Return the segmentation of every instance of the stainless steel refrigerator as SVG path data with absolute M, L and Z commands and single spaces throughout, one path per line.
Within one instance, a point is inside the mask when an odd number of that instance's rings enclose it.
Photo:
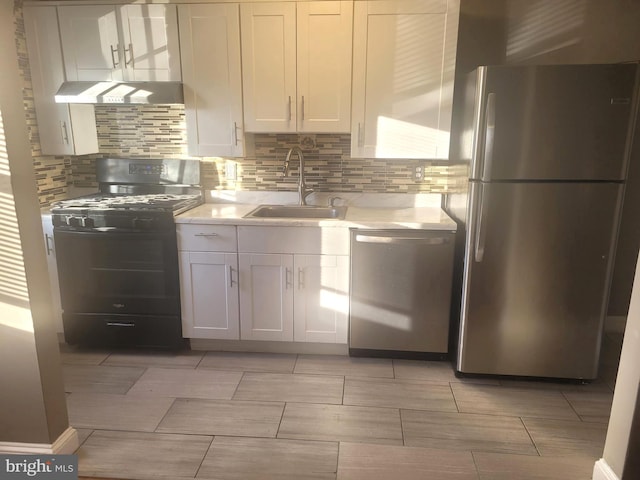
M 631 141 L 631 126 L 635 112 L 636 64 L 615 65 L 511 66 L 481 67 L 470 75 L 465 94 L 464 131 L 460 137 L 459 158 L 469 166 L 469 190 L 465 194 L 449 195 L 444 207 L 459 221 L 465 232 L 456 371 L 466 374 L 488 374 L 593 380 L 597 375 L 599 353 Z

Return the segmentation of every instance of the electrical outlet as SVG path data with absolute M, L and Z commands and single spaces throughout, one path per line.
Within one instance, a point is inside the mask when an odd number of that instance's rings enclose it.
M 228 180 L 233 181 L 237 179 L 237 167 L 236 163 L 231 161 L 227 161 L 225 164 L 225 174 L 226 180 Z
M 414 181 L 417 182 L 422 182 L 424 179 L 424 166 L 420 165 L 419 165 L 414 168 L 413 177 Z

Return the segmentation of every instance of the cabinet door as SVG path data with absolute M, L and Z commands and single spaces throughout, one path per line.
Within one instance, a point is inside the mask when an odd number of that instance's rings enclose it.
M 239 314 L 237 254 L 206 252 L 198 252 L 182 251 L 180 255 L 180 275 L 183 336 L 189 338 L 232 339 L 239 339 Z
M 301 2 L 297 4 L 297 66 L 298 132 L 350 132 L 351 92 L 351 69 L 353 1 L 322 1 L 320 2 Z
M 24 7 L 24 18 L 34 99 L 41 149 L 42 153 L 48 155 L 81 155 L 99 152 L 94 110 L 93 105 L 56 104 L 53 97 L 65 79 L 63 60 L 56 10 L 54 6 L 45 7 Z
M 294 294 L 293 263 L 293 255 L 261 254 L 239 254 L 240 272 L 241 337 L 242 340 L 293 341 L 293 298 Z
M 242 103 L 239 9 L 238 4 L 202 4 L 198 5 L 179 5 L 181 55 L 184 85 L 185 109 L 189 154 L 196 156 L 231 156 L 240 157 L 244 155 Z
M 244 98 L 244 110 L 245 130 L 251 132 L 296 132 L 296 4 L 292 2 L 280 2 L 276 3 L 241 3 L 242 67 Z
M 450 117 L 452 86 L 448 81 L 449 65 L 455 56 L 455 36 L 453 30 L 457 31 L 457 22 L 447 21 L 447 0 L 400 0 L 396 1 L 380 1 L 356 2 L 354 16 L 354 41 L 352 135 L 352 156 L 374 158 L 411 158 L 448 159 Z
M 348 308 L 349 256 L 313 255 L 296 255 L 294 263 L 296 292 L 294 302 L 294 340 L 301 342 L 347 343 Z
M 124 55 L 123 64 L 127 80 L 136 81 L 181 81 L 177 11 L 175 5 L 148 5 L 127 5 L 120 7 L 123 40 L 122 51 Z
M 120 51 L 121 46 L 119 40 L 116 10 L 112 5 L 85 5 L 81 6 L 64 6 L 58 7 L 58 13 L 66 76 L 69 81 L 80 80 L 123 80 L 123 72 Z

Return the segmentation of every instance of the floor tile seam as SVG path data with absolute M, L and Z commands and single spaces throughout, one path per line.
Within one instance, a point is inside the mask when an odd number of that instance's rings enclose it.
M 291 438 L 275 437 L 263 437 L 249 436 L 227 435 L 215 435 L 216 438 L 220 438 L 249 439 L 253 438 L 263 440 L 286 440 L 299 442 L 304 443 L 318 443 L 333 444 L 337 445 L 341 442 L 338 440 L 318 440 L 306 438 L 296 439 Z
M 450 387 L 450 381 L 446 380 L 425 380 L 421 378 L 406 378 L 384 377 L 358 376 L 345 374 L 345 380 L 358 381 L 387 381 L 391 384 L 395 383 L 399 384 L 418 385 L 427 387 L 432 386 Z
M 406 443 L 406 439 L 404 429 L 404 423 L 402 415 L 402 409 L 399 408 L 398 411 L 399 413 L 400 425 L 402 440 L 402 444 L 403 446 L 407 446 Z
M 343 373 L 330 373 L 308 372 L 297 372 L 293 371 L 292 375 L 299 375 L 297 376 L 305 375 L 319 377 L 325 376 L 326 377 L 332 377 L 339 376 L 352 378 L 371 379 L 385 379 L 392 380 L 394 377 L 385 376 L 357 375 L 351 375 Z M 260 373 L 270 373 L 268 372 L 257 372 Z
M 470 450 L 470 452 L 472 460 L 475 470 L 477 479 L 480 480 L 482 479 L 479 466 L 477 462 L 477 460 L 473 450 Z
M 406 407 L 395 405 L 372 405 L 368 404 L 348 403 L 344 403 L 343 406 L 361 407 L 372 408 L 378 408 L 395 409 L 409 411 L 409 410 L 418 412 L 429 413 L 453 414 L 460 413 L 454 410 L 447 409 L 427 408 Z
M 245 377 L 245 373 L 243 370 L 239 379 L 238 382 L 235 387 L 232 394 L 231 394 L 229 399 L 226 400 L 233 400 L 237 393 L 240 385 Z
M 282 400 L 268 400 L 238 399 L 230 398 L 232 399 L 220 398 L 211 398 L 193 397 L 178 396 L 174 397 L 158 397 L 161 398 L 175 398 L 175 400 L 195 400 L 209 402 L 246 403 L 257 405 L 258 404 L 269 404 L 269 406 L 280 404 L 280 405 L 284 405 L 286 402 Z
M 523 418 L 523 415 L 512 414 L 498 413 L 479 412 L 461 411 L 455 412 L 451 411 L 452 412 L 436 412 L 437 413 L 444 413 L 466 415 L 475 415 L 489 417 L 517 419 Z M 571 421 L 577 422 L 574 418 L 568 419 L 565 417 L 546 417 L 526 415 L 524 418 L 538 419 L 548 420 Z M 426 410 L 411 408 L 400 408 L 403 410 L 407 410 L 419 412 L 425 412 Z M 435 412 L 436 411 L 428 410 L 431 412 Z
M 524 417 L 519 417 L 520 421 L 531 441 L 538 455 L 538 456 L 542 456 L 539 448 L 535 440 L 533 435 L 527 426 L 524 420 Z
M 347 407 L 362 408 L 373 409 L 394 410 L 399 412 L 400 408 L 396 407 L 384 407 L 372 406 L 374 407 L 367 406 L 351 405 L 335 404 L 312 402 L 303 402 L 286 402 L 287 405 L 298 406 L 307 406 L 312 405 L 319 406 L 342 407 Z
M 212 436 L 211 440 L 199 464 L 193 477 L 194 479 L 198 477 L 198 475 L 207 456 L 212 449 L 213 443 L 215 439 L 215 436 Z
M 117 434 L 127 433 L 134 434 L 162 435 L 176 435 L 196 437 L 215 437 L 215 435 L 209 434 L 183 433 L 160 432 L 152 431 L 131 430 L 121 429 L 123 430 L 108 428 L 93 428 L 92 436 L 96 432 L 107 432 Z M 83 427 L 76 427 L 79 428 L 85 428 Z
M 537 392 L 543 394 L 548 394 L 551 396 L 557 396 L 562 393 L 562 390 L 558 389 L 532 388 L 534 387 L 515 386 L 505 385 L 501 384 L 499 385 L 484 383 L 469 383 L 454 381 L 450 381 L 450 384 L 456 384 L 456 386 L 462 386 L 466 388 L 470 388 L 474 387 L 479 388 L 486 388 L 508 390 L 519 393 L 525 393 Z
M 173 397 L 173 399 L 164 413 L 160 419 L 156 424 L 153 431 L 156 432 L 161 423 L 162 423 L 167 416 L 168 414 L 176 403 L 177 398 Z M 166 398 L 168 398 L 167 397 L 163 397 Z M 172 398 L 172 397 L 168 397 L 170 398 Z
M 249 368 L 245 368 L 227 369 L 219 367 L 213 366 L 198 366 L 195 370 L 202 371 L 223 371 L 232 372 L 255 373 L 280 374 L 293 374 L 293 371 L 273 370 L 256 370 Z
M 209 351 L 203 351 L 200 359 L 197 364 L 196 364 L 194 368 L 197 369 L 198 369 L 206 357 L 208 352 Z M 195 350 L 191 350 L 189 351 L 193 351 Z
M 449 388 L 453 397 L 455 406 L 458 413 L 462 413 L 459 405 L 458 400 L 455 393 L 452 385 L 450 381 L 449 384 Z
M 565 394 L 564 392 L 559 392 L 563 395 L 562 396 L 567 403 L 578 419 L 579 421 L 584 422 L 581 417 L 580 415 L 572 403 L 569 399 Z
M 145 366 L 140 374 L 136 379 L 136 380 L 132 382 L 128 389 L 124 392 L 125 395 L 129 393 L 134 386 L 139 382 L 143 375 L 147 372 L 147 368 Z
M 101 361 L 96 365 L 100 366 L 100 365 L 104 364 L 104 362 L 108 360 L 114 352 L 109 352 L 102 361 Z

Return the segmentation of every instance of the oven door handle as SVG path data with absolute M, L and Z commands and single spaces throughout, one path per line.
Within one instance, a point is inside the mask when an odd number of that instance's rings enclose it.
M 193 236 L 200 237 L 216 237 L 220 235 L 216 233 L 215 233 L 197 233 Z
M 129 323 L 125 322 L 106 322 L 107 327 L 108 326 L 123 327 L 135 327 L 135 323 L 133 322 Z

